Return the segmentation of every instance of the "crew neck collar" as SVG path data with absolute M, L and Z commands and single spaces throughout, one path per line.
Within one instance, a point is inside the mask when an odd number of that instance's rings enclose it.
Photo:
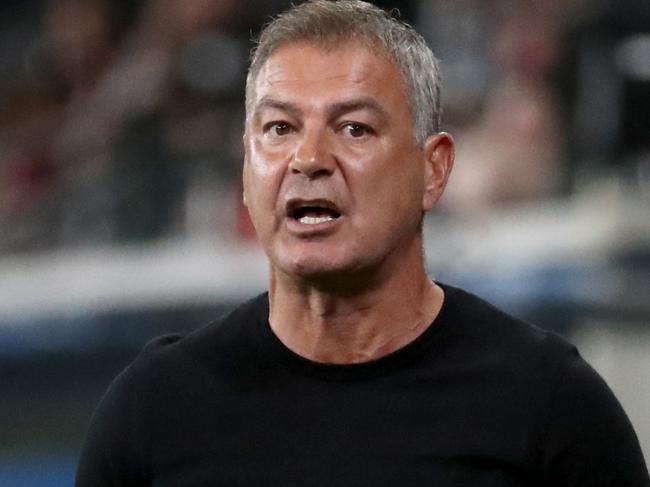
M 263 352 L 273 355 L 269 358 L 275 363 L 280 364 L 293 372 L 331 381 L 359 380 L 388 374 L 402 367 L 406 364 L 416 359 L 431 346 L 436 337 L 446 329 L 452 300 L 454 300 L 455 288 L 441 283 L 435 282 L 443 289 L 445 296 L 439 313 L 424 331 L 413 340 L 404 346 L 384 356 L 365 362 L 349 364 L 336 364 L 317 362 L 306 358 L 289 349 L 274 333 L 268 321 L 269 311 L 269 303 L 268 292 L 261 296 L 260 311 L 257 321 L 256 335 L 262 340 Z

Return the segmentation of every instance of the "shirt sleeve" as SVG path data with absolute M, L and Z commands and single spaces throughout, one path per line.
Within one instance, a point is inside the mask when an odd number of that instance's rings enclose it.
M 118 376 L 110 386 L 95 411 L 90 424 L 85 443 L 82 450 L 77 470 L 75 487 L 125 487 L 134 486 L 143 487 L 149 484 L 147 480 L 147 469 L 145 461 L 147 443 L 143 423 L 140 418 L 144 410 L 145 379 L 141 377 L 142 373 L 137 361 Z
M 182 338 L 180 335 L 166 335 L 152 339 L 144 348 L 137 359 L 114 380 L 101 400 L 93 415 L 81 454 L 76 476 L 75 487 L 146 487 L 150 485 L 153 474 L 151 443 L 152 425 L 155 421 L 152 408 L 157 384 L 164 380 L 160 372 L 164 360 L 162 356 L 167 348 Z
M 604 381 L 580 356 L 574 347 L 555 381 L 556 390 L 547 421 L 543 451 L 544 486 L 555 487 L 650 487 L 648 472 L 636 435 L 629 420 L 618 401 Z

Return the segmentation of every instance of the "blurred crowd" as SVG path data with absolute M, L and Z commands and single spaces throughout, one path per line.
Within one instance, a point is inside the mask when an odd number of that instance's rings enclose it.
M 252 232 L 240 200 L 239 174 L 242 160 L 243 92 L 251 39 L 268 18 L 289 6 L 289 0 L 16 0 L 4 2 L 0 8 L 0 254 L 77 245 L 134 243 L 169 237 L 252 238 Z M 616 165 L 650 178 L 648 135 L 650 131 L 650 3 L 643 0 L 606 1 L 602 0 L 414 0 L 374 2 L 396 11 L 423 32 L 442 61 L 444 80 L 445 128 L 457 137 L 457 164 L 442 211 L 472 214 L 492 207 L 571 194 L 578 174 Z

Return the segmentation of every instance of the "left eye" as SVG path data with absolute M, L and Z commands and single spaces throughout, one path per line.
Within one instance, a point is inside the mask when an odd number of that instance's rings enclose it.
M 344 125 L 344 129 L 351 137 L 355 138 L 359 138 L 365 136 L 371 132 L 370 128 L 363 124 L 357 123 L 348 123 Z

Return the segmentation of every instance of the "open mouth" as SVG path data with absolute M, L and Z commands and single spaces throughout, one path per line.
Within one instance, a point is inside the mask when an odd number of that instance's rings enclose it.
M 291 202 L 288 209 L 288 215 L 293 219 L 303 224 L 312 225 L 333 221 L 341 217 L 341 213 L 332 202 L 324 201 L 319 201 L 301 202 Z

